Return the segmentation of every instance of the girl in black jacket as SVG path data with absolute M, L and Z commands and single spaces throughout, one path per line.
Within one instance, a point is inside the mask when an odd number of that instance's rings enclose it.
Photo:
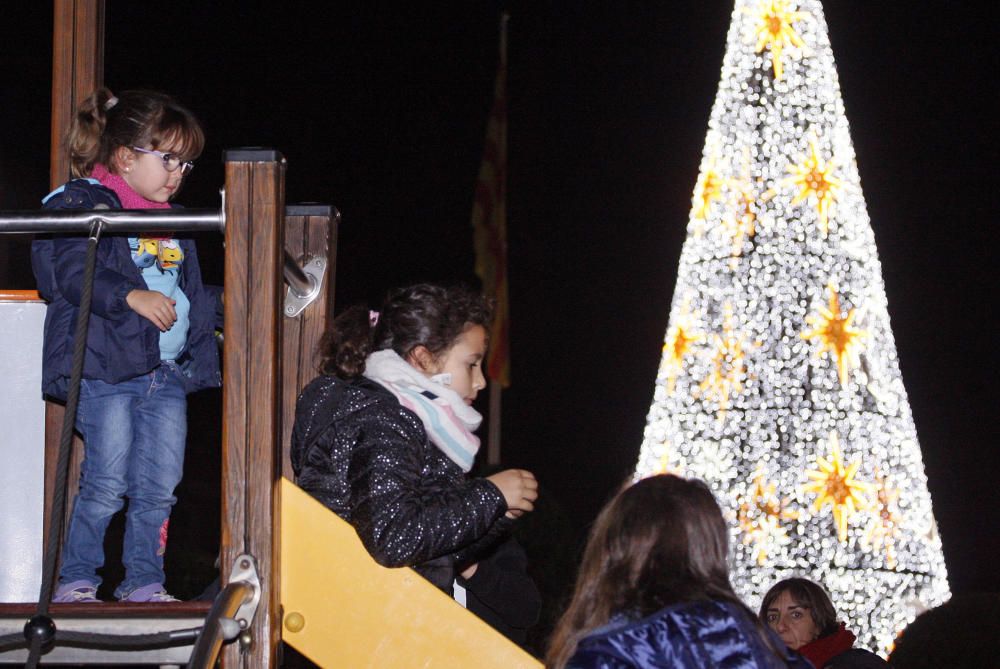
M 505 540 L 515 517 L 532 510 L 538 487 L 533 475 L 525 470 L 506 470 L 485 478 L 467 478 L 480 442 L 473 433 L 482 419 L 470 404 L 486 383 L 481 367 L 486 350 L 491 307 L 484 298 L 465 289 L 419 284 L 393 292 L 379 313 L 353 308 L 340 315 L 322 342 L 321 376 L 309 384 L 298 400 L 291 455 L 298 484 L 354 526 L 364 545 L 378 563 L 391 567 L 411 566 L 437 586 L 452 594 L 457 574 L 466 574 L 465 585 L 474 583 L 479 559 Z M 520 587 L 531 596 L 525 606 L 539 608 L 537 592 L 524 572 L 511 575 L 513 588 Z

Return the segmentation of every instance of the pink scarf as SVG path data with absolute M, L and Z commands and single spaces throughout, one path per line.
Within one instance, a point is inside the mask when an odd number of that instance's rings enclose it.
M 90 176 L 98 181 L 103 185 L 116 193 L 124 209 L 161 209 L 170 208 L 170 204 L 151 201 L 141 196 L 119 175 L 110 173 L 103 164 L 97 163 L 93 168 Z

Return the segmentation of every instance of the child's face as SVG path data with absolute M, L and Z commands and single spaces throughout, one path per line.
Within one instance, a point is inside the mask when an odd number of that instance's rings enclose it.
M 456 340 L 452 347 L 436 360 L 436 370 L 428 376 L 445 373 L 451 374 L 451 382 L 449 387 L 460 395 L 470 406 L 480 390 L 486 388 L 486 381 L 482 369 L 482 362 L 486 353 L 487 339 L 486 330 L 480 325 L 471 325 Z
M 130 155 L 124 160 L 121 169 L 121 175 L 133 190 L 146 199 L 154 202 L 165 203 L 171 199 L 180 187 L 183 179 L 182 169 L 168 171 L 161 156 L 155 154 L 130 151 Z M 171 153 L 171 147 L 167 146 L 156 149 L 162 153 Z

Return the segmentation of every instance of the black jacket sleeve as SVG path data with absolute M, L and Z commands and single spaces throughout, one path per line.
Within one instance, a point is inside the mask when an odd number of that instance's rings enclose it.
M 427 445 L 424 433 L 417 426 L 406 421 L 400 408 L 387 405 L 383 411 L 369 413 L 359 432 L 357 446 L 352 454 L 349 469 L 352 521 L 362 541 L 377 562 L 389 567 L 412 566 L 443 556 L 448 556 L 481 538 L 506 511 L 506 503 L 498 488 L 486 479 L 465 479 L 456 467 L 456 476 L 446 477 L 437 472 L 429 476 L 425 467 L 427 458 L 440 457 Z

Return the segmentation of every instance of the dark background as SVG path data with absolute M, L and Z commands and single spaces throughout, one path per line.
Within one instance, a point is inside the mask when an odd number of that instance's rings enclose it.
M 718 81 L 732 5 L 722 2 L 535 2 L 512 2 L 509 44 L 509 175 L 508 222 L 513 384 L 503 397 L 503 464 L 533 469 L 543 485 L 543 502 L 524 539 L 554 611 L 563 584 L 572 578 L 575 552 L 594 513 L 634 467 L 650 400 L 706 128 Z M 288 158 L 287 202 L 331 202 L 343 212 L 337 273 L 337 305 L 377 301 L 388 287 L 417 280 L 474 281 L 470 212 L 497 62 L 499 2 L 374 3 L 180 2 L 160 3 L 108 0 L 106 81 L 110 88 L 152 87 L 169 91 L 190 105 L 205 122 L 209 143 L 179 200 L 188 206 L 217 207 L 224 147 L 275 146 Z M 995 258 L 997 232 L 996 10 L 961 2 L 898 3 L 844 0 L 826 2 L 825 10 L 868 208 L 877 241 L 902 372 L 912 406 L 954 593 L 997 590 L 993 560 L 1000 550 L 996 400 Z M 51 7 L 4 7 L 0 209 L 34 208 L 47 189 L 51 54 Z M 172 531 L 181 534 L 187 512 L 196 526 L 217 492 L 204 489 L 217 465 L 213 396 L 194 398 L 191 459 L 200 468 L 196 483 L 186 479 Z M 0 286 L 32 288 L 24 242 L 0 238 Z M 202 244 L 203 268 L 210 278 L 222 279 L 222 250 L 210 240 Z

